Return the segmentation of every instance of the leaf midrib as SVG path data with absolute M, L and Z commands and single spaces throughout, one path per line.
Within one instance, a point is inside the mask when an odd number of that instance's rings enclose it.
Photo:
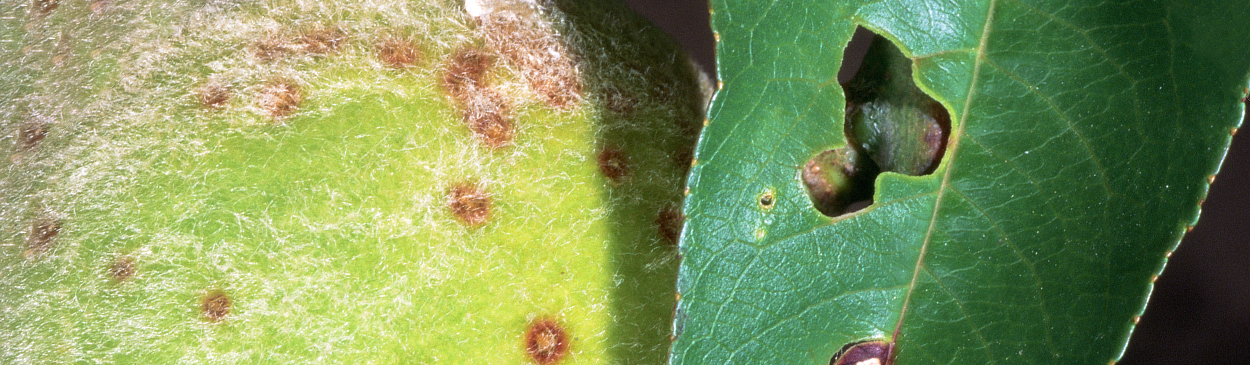
M 987 11 L 985 24 L 977 47 L 975 52 L 976 56 L 970 81 L 968 91 L 958 125 L 952 134 L 950 143 L 946 153 L 948 162 L 936 194 L 930 222 L 923 240 L 910 283 L 908 284 L 905 297 L 891 340 L 894 344 L 898 342 L 904 320 L 921 271 L 923 267 L 924 260 L 935 229 L 939 211 L 946 191 L 950 184 L 950 179 L 954 164 L 954 157 L 959 148 L 969 114 L 972 100 L 976 93 L 976 87 L 985 56 L 986 47 L 998 0 L 990 0 Z

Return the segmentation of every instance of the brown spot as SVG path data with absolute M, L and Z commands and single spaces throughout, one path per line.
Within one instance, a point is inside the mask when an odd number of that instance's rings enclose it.
M 1139 324 L 1141 317 L 1139 316 L 1135 316 L 1133 319 L 1134 325 Z
M 466 124 L 478 139 L 491 148 L 500 148 L 511 144 L 514 136 L 514 130 L 511 119 L 511 107 L 504 95 L 485 85 L 484 78 L 494 59 L 491 55 L 471 47 L 458 50 L 452 57 L 443 76 L 443 86 L 461 109 Z
M 231 89 L 229 85 L 216 80 L 207 82 L 197 90 L 197 96 L 200 103 L 203 107 L 211 109 L 218 109 L 224 107 L 228 102 L 231 97 Z
M 567 356 L 569 352 L 569 337 L 565 328 L 554 319 L 539 319 L 529 323 L 525 336 L 526 352 L 534 362 L 540 365 L 556 364 Z
M 482 89 L 477 91 L 475 96 L 471 97 L 464 112 L 465 122 L 477 138 L 490 148 L 500 148 L 511 144 L 514 136 L 514 131 L 510 116 L 511 110 L 503 95 L 491 89 Z
M 314 55 L 324 56 L 335 52 L 346 40 L 346 35 L 340 28 L 330 28 L 318 26 L 305 31 L 298 37 L 297 41 L 301 46 L 305 52 Z
M 615 87 L 608 87 L 605 92 L 603 103 L 607 110 L 619 117 L 628 118 L 633 115 L 639 103 L 639 101 L 637 97 Z
M 1234 136 L 1237 134 L 1238 130 L 1238 128 L 1234 127 L 1230 129 L 1230 136 Z
M 469 93 L 473 91 L 484 87 L 484 76 L 493 64 L 496 57 L 479 49 L 469 47 L 460 49 L 454 54 L 443 77 L 443 86 L 452 97 L 462 102 L 469 98 Z
M 201 308 L 205 318 L 212 322 L 219 322 L 223 320 L 230 314 L 232 306 L 232 301 L 225 293 L 219 290 L 212 290 L 202 298 L 202 304 Z
M 252 46 L 252 53 L 255 58 L 264 62 L 271 62 L 286 57 L 292 50 L 293 46 L 284 39 L 276 35 L 270 35 L 257 40 Z
M 1185 230 L 1186 232 L 1187 233 L 1191 232 L 1194 228 L 1194 226 L 1190 225 L 1191 226 L 1186 226 Z
M 59 5 L 59 0 L 34 0 L 31 9 L 31 14 L 37 18 L 41 18 L 51 14 Z
M 684 221 L 684 217 L 679 207 L 669 207 L 660 211 L 656 221 L 659 228 L 660 236 L 670 243 L 676 245 L 679 241 L 680 235 Z
M 1165 254 L 1165 258 L 1169 258 L 1171 257 L 1173 252 L 1171 251 L 1167 251 Z
M 556 109 L 567 110 L 576 104 L 582 97 L 583 89 L 577 58 L 546 22 L 535 13 L 523 14 L 511 11 L 497 11 L 477 18 L 477 30 L 486 40 L 487 44 L 496 50 L 512 64 L 518 66 L 533 91 L 549 106 Z
M 47 137 L 47 123 L 40 120 L 32 120 L 23 124 L 20 129 L 16 147 L 18 151 L 29 151 L 35 149 Z
M 134 258 L 127 256 L 122 256 L 117 258 L 113 264 L 110 267 L 108 271 L 111 277 L 118 282 L 122 282 L 127 280 L 135 275 L 136 269 Z
M 31 259 L 49 251 L 55 246 L 55 240 L 63 228 L 60 220 L 53 218 L 40 218 L 32 224 L 26 241 L 27 245 L 27 250 L 23 253 L 27 259 Z
M 1158 275 L 1152 275 L 1151 279 L 1150 280 L 1151 284 L 1156 283 L 1159 277 Z
M 276 119 L 279 119 L 287 116 L 294 112 L 302 101 L 302 96 L 300 88 L 297 84 L 286 80 L 271 80 L 263 86 L 258 97 L 258 101 L 259 105 L 266 114 Z
M 391 68 L 400 69 L 414 66 L 418 63 L 422 54 L 413 40 L 394 37 L 389 37 L 375 44 L 375 46 L 378 57 L 384 65 Z
M 610 180 L 615 183 L 619 183 L 628 177 L 632 172 L 630 164 L 624 152 L 612 146 L 604 146 L 600 151 L 598 155 L 597 160 L 601 173 Z
M 90 10 L 95 14 L 101 14 L 105 10 L 111 5 L 112 0 L 93 0 L 90 6 Z
M 1216 179 L 1216 175 L 1212 174 L 1213 175 L 1209 175 L 1208 180 L 1207 178 L 1209 184 L 1214 184 L 1214 183 Z
M 838 354 L 834 356 L 830 363 L 832 365 L 888 365 L 893 363 L 894 347 L 893 343 L 877 340 L 879 341 L 868 341 L 849 344 L 842 349 Z
M 478 226 L 484 224 L 490 218 L 492 202 L 492 198 L 482 187 L 475 184 L 466 183 L 462 183 L 451 188 L 447 194 L 447 204 L 454 216 L 459 220 L 469 226 Z

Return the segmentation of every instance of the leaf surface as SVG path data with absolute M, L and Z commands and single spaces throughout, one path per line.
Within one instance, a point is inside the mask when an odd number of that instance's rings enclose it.
M 818 2 L 749 0 L 714 0 L 712 5 L 722 87 L 713 103 L 689 181 L 672 364 L 826 364 L 846 344 L 879 338 L 895 343 L 895 364 L 1001 363 L 1104 364 L 1118 360 L 1157 275 L 1185 231 L 1196 222 L 1200 204 L 1243 115 L 1250 59 L 1250 8 L 1227 1 L 1148 1 L 1132 3 L 1036 0 Z M 815 210 L 799 178 L 799 168 L 819 152 L 846 145 L 842 127 L 845 99 L 837 80 L 843 50 L 858 24 L 888 37 L 912 59 L 915 82 L 948 109 L 953 123 L 944 159 L 933 174 L 915 177 L 887 173 L 878 177 L 872 206 L 832 219 Z

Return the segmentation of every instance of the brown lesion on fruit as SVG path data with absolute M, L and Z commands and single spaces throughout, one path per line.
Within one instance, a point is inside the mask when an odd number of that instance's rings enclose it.
M 33 151 L 47 138 L 49 123 L 42 118 L 30 118 L 19 126 L 18 136 L 15 147 L 18 153 Z
M 201 312 L 205 319 L 215 323 L 220 322 L 227 318 L 231 312 L 232 308 L 232 300 L 223 290 L 211 290 L 201 298 Z
M 269 34 L 256 40 L 250 47 L 252 56 L 258 60 L 264 62 L 271 62 L 285 58 L 294 50 L 295 46 L 282 36 L 275 34 Z
M 639 98 L 631 93 L 614 86 L 610 86 L 605 89 L 602 103 L 606 109 L 614 115 L 623 118 L 630 118 L 634 113 L 640 103 Z
M 59 0 L 34 0 L 31 4 L 30 12 L 31 18 L 42 18 L 49 15 L 59 7 Z
M 108 270 L 109 277 L 118 282 L 123 282 L 127 281 L 134 276 L 137 270 L 135 259 L 130 256 L 118 256 L 110 266 Z
M 656 220 L 660 236 L 667 242 L 672 245 L 677 245 L 679 241 L 685 218 L 680 207 L 674 206 L 661 209 Z
M 831 365 L 889 365 L 894 363 L 894 343 L 880 340 L 852 343 L 844 346 L 840 352 L 834 356 L 830 362 Z
M 446 196 L 446 204 L 456 219 L 469 226 L 480 226 L 486 223 L 491 215 L 493 201 L 491 196 L 481 184 L 463 182 L 450 188 Z
M 323 56 L 331 54 L 337 51 L 347 41 L 347 34 L 341 29 L 337 27 L 328 27 L 318 25 L 302 31 L 301 34 L 297 37 L 296 42 L 302 50 L 308 54 L 316 56 Z
M 418 64 L 422 57 L 422 53 L 416 41 L 408 38 L 395 36 L 387 36 L 380 40 L 375 45 L 375 49 L 379 60 L 387 67 L 395 69 L 402 69 L 412 67 Z
M 300 86 L 293 81 L 282 79 L 273 79 L 263 85 L 257 98 L 257 101 L 262 111 L 267 115 L 275 119 L 281 119 L 286 117 L 293 113 L 299 106 L 303 99 L 303 97 Z
M 485 39 L 487 44 L 499 53 L 512 65 L 517 66 L 531 88 L 546 105 L 559 110 L 569 110 L 582 99 L 584 87 L 579 66 L 579 58 L 564 41 L 541 16 L 539 10 L 518 2 L 511 6 L 499 8 L 475 18 L 478 33 Z
M 539 318 L 530 322 L 525 331 L 525 350 L 530 360 L 539 365 L 548 365 L 557 364 L 568 356 L 570 351 L 570 337 L 566 328 L 556 320 L 551 318 Z
M 53 217 L 41 217 L 32 222 L 27 236 L 26 243 L 26 249 L 23 256 L 27 259 L 34 259 L 50 251 L 55 247 L 57 239 L 63 228 L 63 224 L 60 219 Z
M 452 98 L 462 114 L 464 122 L 481 142 L 491 148 L 501 148 L 512 144 L 515 132 L 512 120 L 512 107 L 504 95 L 487 85 L 485 78 L 494 62 L 494 56 L 480 49 L 472 47 L 458 49 L 451 57 L 442 78 L 443 87 Z
M 621 183 L 628 179 L 632 172 L 632 167 L 624 151 L 614 146 L 609 145 L 605 145 L 600 148 L 596 159 L 601 173 L 613 183 Z
M 195 90 L 195 96 L 202 107 L 209 109 L 219 109 L 225 107 L 231 98 L 232 94 L 232 90 L 229 84 L 216 80 L 210 80 Z

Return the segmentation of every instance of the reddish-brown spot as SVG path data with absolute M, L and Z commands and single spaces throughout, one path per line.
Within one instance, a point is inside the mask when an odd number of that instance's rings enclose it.
M 136 265 L 134 259 L 128 256 L 121 256 L 116 259 L 110 267 L 108 271 L 111 277 L 118 282 L 126 281 L 134 275 L 136 271 Z
M 598 155 L 597 160 L 601 173 L 610 180 L 615 183 L 620 183 L 630 175 L 632 171 L 629 161 L 623 151 L 611 146 L 604 146 L 600 151 Z
M 1209 184 L 1214 184 L 1214 183 L 1216 179 L 1216 175 L 1212 174 L 1213 175 L 1209 175 L 1207 180 Z
M 462 48 L 453 55 L 445 73 L 443 77 L 443 86 L 452 97 L 462 102 L 468 98 L 471 91 L 484 87 L 484 76 L 493 64 L 496 57 L 479 49 L 473 48 Z
M 212 322 L 219 322 L 223 320 L 230 314 L 232 307 L 232 302 L 228 295 L 223 292 L 218 290 L 214 290 L 206 294 L 202 299 L 201 309 L 205 318 Z
M 551 28 L 534 14 L 522 14 L 506 11 L 499 11 L 476 18 L 479 31 L 490 45 L 512 64 L 518 66 L 533 91 L 551 108 L 566 110 L 575 105 L 582 97 L 583 89 L 577 58 Z
M 467 225 L 472 226 L 478 226 L 487 222 L 490 217 L 491 212 L 492 200 L 491 196 L 479 185 L 467 183 L 462 183 L 453 187 L 448 192 L 446 198 L 448 207 L 456 218 Z
M 525 335 L 526 352 L 534 362 L 540 365 L 547 365 L 556 364 L 567 356 L 569 352 L 569 337 L 565 328 L 554 319 L 536 319 L 528 325 Z
M 684 221 L 684 215 L 679 207 L 670 207 L 661 210 L 656 220 L 661 237 L 675 246 L 678 242 Z
M 258 97 L 258 103 L 262 110 L 268 115 L 274 118 L 282 118 L 287 116 L 294 112 L 301 102 L 303 97 L 299 86 L 291 81 L 281 80 L 272 80 L 263 86 Z
M 511 120 L 511 109 L 503 95 L 491 89 L 482 89 L 476 91 L 475 95 L 468 100 L 464 112 L 465 122 L 477 138 L 488 147 L 499 148 L 510 145 L 514 137 L 514 130 Z
M 47 137 L 47 123 L 38 120 L 30 121 L 23 124 L 20 129 L 16 147 L 20 151 L 29 151 L 35 149 Z
M 460 108 L 466 124 L 478 139 L 491 148 L 500 148 L 511 144 L 514 136 L 514 130 L 511 118 L 511 106 L 504 95 L 485 85 L 485 75 L 493 63 L 493 56 L 474 48 L 464 48 L 457 51 L 448 63 L 442 82 L 444 87 Z
M 1150 280 L 1151 284 L 1156 283 L 1159 277 L 1158 275 L 1152 275 L 1151 279 Z
M 59 0 L 34 0 L 32 4 L 31 12 L 34 17 L 43 17 L 49 15 L 53 11 L 59 6 Z
M 231 89 L 229 85 L 218 81 L 210 81 L 199 88 L 196 93 L 199 101 L 203 107 L 211 109 L 218 109 L 223 107 L 227 104 L 231 97 Z
M 284 39 L 275 35 L 270 35 L 257 40 L 252 45 L 252 53 L 255 58 L 264 62 L 271 62 L 286 57 L 292 50 L 293 46 Z
M 1234 136 L 1237 134 L 1238 130 L 1239 129 L 1235 127 L 1230 129 L 1230 136 Z
M 112 0 L 94 0 L 90 5 L 90 10 L 95 14 L 101 14 L 105 10 L 111 5 Z
M 605 107 L 611 112 L 617 116 L 624 118 L 629 118 L 635 111 L 639 103 L 638 98 L 630 94 L 615 87 L 610 87 L 606 89 L 603 102 Z
M 418 63 L 421 57 L 421 52 L 413 40 L 394 37 L 390 37 L 378 42 L 375 46 L 378 57 L 386 67 L 400 69 L 414 66 Z
M 347 38 L 345 33 L 341 29 L 335 28 L 315 27 L 305 31 L 298 37 L 297 41 L 301 46 L 305 52 L 314 55 L 327 55 L 336 51 Z
M 1133 319 L 1134 325 L 1139 324 L 1141 317 L 1139 316 L 1135 316 Z
M 865 342 L 853 343 L 843 347 L 839 354 L 834 356 L 830 364 L 833 365 L 889 365 L 893 363 L 894 347 L 893 343 L 882 341 L 867 341 Z
M 49 251 L 55 246 L 56 238 L 62 230 L 62 224 L 60 220 L 53 218 L 42 218 L 37 220 L 32 224 L 26 241 L 27 245 L 27 249 L 24 254 L 26 258 L 30 259 Z

